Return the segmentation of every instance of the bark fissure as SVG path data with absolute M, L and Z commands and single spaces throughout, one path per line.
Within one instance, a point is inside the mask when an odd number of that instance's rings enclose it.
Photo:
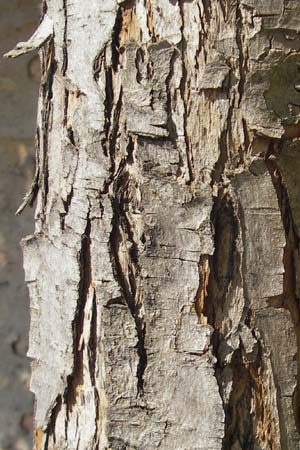
M 63 58 L 62 65 L 62 74 L 65 75 L 68 67 L 68 50 L 67 46 L 68 26 L 68 13 L 67 0 L 63 0 L 63 4 L 64 22 L 63 44 L 62 45 Z
M 137 281 L 140 270 L 138 260 L 138 246 L 134 239 L 133 231 L 126 210 L 129 199 L 128 183 L 130 182 L 130 175 L 128 168 L 133 162 L 134 143 L 130 137 L 127 149 L 127 158 L 121 163 L 114 181 L 114 195 L 113 208 L 114 214 L 112 231 L 110 240 L 112 252 L 114 258 L 115 274 L 122 289 L 123 295 L 130 312 L 135 322 L 138 342 L 137 343 L 137 351 L 139 359 L 137 370 L 137 386 L 139 394 L 143 395 L 143 377 L 147 364 L 147 354 L 145 346 L 146 323 L 141 315 L 141 305 L 138 297 L 137 286 Z M 124 263 L 120 253 L 122 250 L 121 245 L 126 253 L 127 258 L 126 267 L 124 267 Z
M 107 136 L 103 144 L 104 149 L 108 147 L 108 152 L 110 159 L 111 166 L 110 169 L 110 175 L 106 181 L 103 190 L 102 194 L 108 194 L 110 185 L 113 183 L 116 172 L 116 162 L 115 157 L 119 131 L 119 126 L 122 110 L 122 99 L 123 93 L 121 88 L 118 99 L 113 110 L 113 106 L 111 106 L 111 114 L 113 114 L 113 118 L 112 123 L 107 126 Z
M 43 222 L 45 219 L 48 191 L 49 190 L 48 181 L 49 174 L 48 169 L 48 157 L 49 147 L 48 143 L 49 131 L 51 127 L 52 119 L 51 115 L 52 113 L 52 107 L 51 100 L 53 96 L 52 86 L 54 75 L 56 71 L 57 65 L 54 59 L 54 45 L 52 40 L 44 51 L 45 55 L 46 64 L 43 70 L 43 77 L 44 81 L 42 84 L 43 108 L 41 112 L 41 129 L 40 144 L 38 148 L 39 154 L 38 160 L 40 165 L 39 174 L 39 187 L 42 197 L 43 210 L 42 215 Z
M 239 66 L 239 78 L 238 88 L 239 96 L 238 105 L 240 106 L 243 98 L 244 92 L 244 87 L 246 79 L 247 61 L 247 48 L 244 43 L 244 37 L 243 18 L 239 1 L 238 0 L 236 8 L 236 28 L 237 26 L 236 40 L 239 52 L 239 58 L 238 62 Z
M 91 236 L 90 238 L 91 228 L 90 210 L 89 208 L 86 220 L 86 228 L 81 240 L 81 247 L 79 256 L 80 278 L 80 283 L 78 293 L 78 300 L 77 309 L 74 318 L 73 325 L 74 347 L 73 345 L 74 357 L 73 373 L 68 376 L 68 385 L 65 391 L 64 397 L 68 412 L 71 413 L 84 384 L 84 378 L 83 356 L 84 346 L 88 343 L 82 342 L 84 326 L 85 307 L 92 281 L 91 266 Z
M 48 450 L 49 448 L 49 438 L 51 437 L 53 438 L 53 442 L 56 443 L 55 426 L 56 420 L 61 408 L 62 404 L 62 398 L 59 394 L 55 402 L 55 406 L 53 407 L 50 415 L 49 424 L 45 432 L 46 436 L 44 447 L 44 450 Z M 40 450 L 39 447 L 38 449 L 39 445 L 36 441 L 36 450 Z
M 181 31 L 181 39 L 180 46 L 182 66 L 182 75 L 180 83 L 180 92 L 184 107 L 183 120 L 184 136 L 185 140 L 186 152 L 187 163 L 189 174 L 189 179 L 187 183 L 188 185 L 192 185 L 195 179 L 195 171 L 193 157 L 193 151 L 190 140 L 188 132 L 188 105 L 189 85 L 188 74 L 186 66 L 186 56 L 187 42 L 184 34 L 185 30 L 184 7 L 184 0 L 180 0 L 179 3 L 180 14 L 182 22 Z
M 266 153 L 265 160 L 277 195 L 279 208 L 281 215 L 286 237 L 286 241 L 283 258 L 284 273 L 283 282 L 283 296 L 276 303 L 276 307 L 288 308 L 294 324 L 295 333 L 297 341 L 297 384 L 293 394 L 293 412 L 298 433 L 300 433 L 300 325 L 300 300 L 297 296 L 297 263 L 294 256 L 299 253 L 299 237 L 293 217 L 293 211 L 289 199 L 288 191 L 285 185 L 277 160 L 277 155 L 284 151 L 285 140 L 277 142 L 270 141 L 268 152 Z

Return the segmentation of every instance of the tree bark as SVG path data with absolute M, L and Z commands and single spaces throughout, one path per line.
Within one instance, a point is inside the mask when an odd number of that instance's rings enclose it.
M 300 449 L 299 337 L 300 135 L 300 5 L 296 0 L 104 0 L 46 0 L 43 8 L 44 20 L 31 42 L 20 44 L 11 57 L 40 46 L 42 77 L 38 108 L 36 176 L 27 202 L 37 194 L 36 233 L 23 241 L 25 271 L 31 299 L 31 325 L 29 357 L 33 358 L 31 388 L 36 397 L 36 450 L 146 449 L 175 450 L 291 450 Z

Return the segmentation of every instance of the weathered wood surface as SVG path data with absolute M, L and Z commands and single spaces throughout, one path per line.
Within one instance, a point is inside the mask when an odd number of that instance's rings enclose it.
M 38 112 L 37 140 L 38 188 L 35 235 L 23 241 L 26 275 L 31 297 L 31 327 L 29 356 L 33 359 L 31 387 L 36 396 L 36 449 L 240 450 L 245 449 L 300 450 L 299 333 L 299 278 L 300 70 L 300 6 L 298 1 L 271 0 L 145 0 L 127 1 L 105 0 L 48 0 L 43 3 L 46 24 L 26 48 L 40 45 L 46 38 L 44 31 L 53 30 L 40 51 L 43 71 Z

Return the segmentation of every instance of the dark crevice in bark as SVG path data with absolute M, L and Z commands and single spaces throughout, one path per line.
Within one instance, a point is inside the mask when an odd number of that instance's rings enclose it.
M 64 396 L 68 412 L 72 412 L 72 407 L 74 406 L 81 387 L 83 384 L 83 352 L 85 343 L 81 341 L 83 332 L 85 311 L 85 307 L 89 293 L 89 289 L 91 285 L 92 274 L 91 273 L 91 251 L 90 247 L 91 243 L 91 236 L 90 238 L 91 226 L 90 211 L 89 209 L 86 220 L 86 228 L 81 240 L 81 248 L 79 257 L 80 275 L 80 281 L 78 293 L 78 302 L 73 324 L 73 328 L 74 344 L 73 348 L 74 354 L 73 374 L 68 377 L 68 384 Z
M 120 131 L 120 120 L 122 109 L 122 105 L 123 91 L 121 87 L 120 91 L 119 96 L 115 105 L 114 104 L 115 99 L 114 98 L 113 83 L 112 79 L 113 75 L 111 69 L 108 69 L 106 73 L 106 88 L 105 111 L 105 116 L 106 120 L 105 127 L 105 138 L 102 142 L 103 149 L 105 155 L 110 157 L 110 161 L 111 165 L 110 170 L 110 175 L 104 185 L 103 192 L 101 193 L 105 194 L 108 193 L 109 188 L 112 183 L 114 179 L 116 168 L 115 157 L 117 150 L 117 146 L 118 138 Z
M 56 420 L 61 409 L 62 403 L 62 399 L 61 395 L 58 395 L 53 408 L 52 409 L 49 420 L 47 428 L 45 432 L 46 436 L 44 448 L 44 450 L 48 450 L 49 446 L 49 439 L 52 435 L 54 444 L 56 443 L 55 427 L 56 421 Z
M 76 147 L 75 139 L 74 134 L 73 128 L 70 125 L 67 129 L 67 135 L 71 144 L 75 147 Z
M 115 72 L 117 72 L 119 68 L 120 46 L 120 37 L 123 25 L 123 18 L 124 10 L 127 9 L 131 9 L 133 6 L 133 0 L 129 0 L 129 1 L 125 3 L 125 5 L 120 6 L 117 11 L 115 23 L 112 34 L 111 46 L 112 52 L 112 67 Z
M 136 76 L 136 80 L 138 84 L 142 84 L 141 83 L 143 79 L 143 75 L 140 70 L 140 66 L 142 65 L 143 67 L 146 63 L 146 54 L 144 49 L 140 47 L 136 51 L 135 62 Z
M 48 9 L 47 1 L 45 0 L 43 0 L 42 5 L 42 16 L 43 16 L 47 13 Z
M 52 87 L 53 83 L 54 75 L 57 69 L 57 63 L 55 59 L 54 44 L 52 39 L 45 47 L 42 51 L 42 86 L 41 84 L 43 99 L 46 101 L 50 101 L 53 96 L 53 92 Z
M 214 245 L 215 249 L 213 255 L 210 259 L 210 273 L 207 290 L 208 291 L 204 306 L 204 312 L 208 319 L 209 323 L 213 325 L 215 329 L 221 328 L 223 318 L 223 306 L 229 286 L 233 276 L 235 260 L 236 244 L 238 233 L 238 226 L 233 204 L 228 194 L 224 194 L 220 188 L 218 197 L 215 197 L 211 218 L 214 231 Z
M 68 54 L 67 43 L 68 23 L 68 17 L 67 4 L 67 0 L 63 0 L 62 2 L 63 6 L 64 22 L 63 44 L 62 46 L 63 56 L 62 69 L 62 74 L 65 75 L 67 70 L 68 64 Z
M 244 151 L 241 147 L 237 150 L 232 135 L 232 122 L 235 105 L 236 83 L 232 69 L 228 75 L 227 96 L 230 102 L 227 118 L 227 126 L 221 132 L 219 140 L 219 157 L 211 173 L 211 187 L 217 188 L 217 194 L 214 198 L 211 220 L 214 231 L 215 251 L 209 262 L 209 278 L 203 312 L 209 323 L 214 329 L 212 340 L 214 354 L 217 358 L 216 371 L 216 377 L 223 402 L 225 417 L 225 432 L 222 446 L 222 450 L 228 450 L 236 446 L 241 449 L 254 450 L 257 445 L 257 432 L 255 419 L 264 421 L 260 408 L 268 409 L 265 399 L 261 396 L 257 399 L 255 412 L 253 409 L 254 397 L 262 385 L 261 376 L 262 372 L 261 354 L 257 354 L 253 361 L 248 361 L 244 354 L 242 342 L 237 347 L 230 350 L 232 356 L 229 361 L 224 356 L 230 347 L 228 339 L 232 332 L 239 332 L 232 329 L 230 306 L 227 300 L 235 286 L 243 284 L 241 273 L 242 256 L 237 246 L 239 240 L 240 228 L 237 207 L 232 199 L 224 182 L 227 169 L 233 169 L 243 163 Z M 240 78 L 238 86 L 238 99 L 240 104 L 243 95 L 246 76 L 246 64 L 243 46 L 243 28 L 241 12 L 237 4 L 236 15 L 237 26 L 236 37 L 239 54 L 239 66 Z M 245 303 L 240 326 L 245 326 L 251 329 L 251 325 L 247 307 Z M 230 373 L 232 384 L 229 397 L 223 387 Z M 243 123 L 245 138 L 245 148 L 249 147 L 249 138 L 245 123 Z M 206 16 L 210 10 L 206 1 Z M 227 13 L 225 7 L 223 8 L 224 18 Z
M 152 43 L 157 41 L 157 38 L 155 34 L 154 26 L 153 11 L 152 7 L 151 0 L 145 0 L 145 2 L 147 10 L 147 26 Z
M 222 450 L 228 450 L 238 443 L 241 449 L 254 450 L 255 446 L 255 424 L 252 411 L 253 395 L 257 381 L 254 375 L 261 372 L 260 357 L 256 357 L 254 361 L 248 362 L 245 358 L 241 341 L 237 349 L 231 349 L 232 354 L 230 362 L 224 360 L 224 348 L 229 348 L 226 338 L 232 332 L 228 312 L 226 301 L 230 287 L 234 284 L 239 283 L 238 268 L 240 256 L 236 247 L 239 233 L 239 226 L 233 201 L 224 188 L 220 187 L 218 194 L 214 201 L 211 219 L 214 230 L 215 252 L 209 260 L 209 266 L 206 270 L 209 274 L 207 293 L 204 299 L 204 305 L 203 312 L 208 322 L 214 329 L 212 340 L 214 354 L 217 359 L 215 370 L 225 414 L 225 432 L 222 446 Z M 224 382 L 230 372 L 232 383 L 230 396 L 228 400 L 224 391 Z M 248 317 L 243 318 L 245 326 Z M 222 175 L 218 175 L 216 180 Z
M 240 106 L 244 93 L 244 88 L 246 79 L 247 61 L 247 56 L 244 50 L 244 40 L 243 19 L 241 10 L 241 6 L 239 2 L 237 2 L 236 11 L 236 42 L 238 47 L 239 53 L 238 63 L 239 65 L 239 74 L 240 78 L 238 86 L 239 98 L 238 106 Z
M 230 365 L 233 372 L 232 379 L 232 388 L 230 397 L 225 409 L 225 435 L 223 440 L 222 449 L 225 450 L 230 449 L 238 443 L 243 450 L 254 450 L 254 437 L 255 433 L 253 433 L 253 417 L 251 413 L 253 384 L 249 369 L 244 363 L 241 350 L 237 349 L 234 354 Z
M 97 308 L 96 295 L 94 290 L 92 304 L 92 314 L 90 328 L 90 335 L 88 343 L 89 369 L 92 384 L 95 388 L 96 383 L 95 374 L 96 369 L 97 353 Z
M 105 156 L 109 156 L 109 149 L 107 148 L 109 145 L 109 138 L 111 123 L 113 119 L 112 114 L 114 103 L 114 95 L 112 67 L 108 67 L 105 71 L 105 98 L 104 102 L 105 112 L 105 134 L 106 138 L 103 142 L 103 148 Z
M 276 427 L 274 419 L 272 407 L 269 402 L 269 394 L 264 384 L 264 373 L 262 365 L 263 356 L 262 353 L 262 347 L 257 340 L 257 353 L 253 359 L 248 360 L 244 352 L 242 342 L 234 353 L 230 365 L 230 370 L 232 370 L 232 385 L 230 397 L 225 409 L 226 414 L 225 429 L 225 436 L 223 442 L 222 448 L 226 450 L 234 448 L 238 445 L 242 450 L 254 450 L 259 447 L 262 446 L 271 450 L 277 450 L 276 437 Z
M 202 0 L 202 2 L 205 18 L 207 24 L 209 27 L 210 23 L 212 14 L 211 11 L 211 0 Z
M 104 46 L 104 49 L 101 49 L 101 50 L 96 56 L 94 59 L 93 64 L 93 77 L 96 82 L 98 82 L 100 74 L 101 73 L 105 63 L 105 55 L 107 47 L 108 46 Z
M 48 182 L 49 175 L 48 164 L 48 137 L 49 133 L 48 130 L 51 125 L 51 104 L 46 102 L 45 108 L 42 112 L 42 116 L 43 130 L 44 130 L 42 140 L 43 141 L 42 148 L 42 153 L 40 156 L 41 167 L 39 171 L 41 175 L 40 185 L 43 201 L 43 221 L 46 213 L 47 198 L 49 189 Z
M 249 357 L 244 351 L 241 337 L 238 347 L 230 350 L 232 354 L 230 361 L 225 356 L 231 345 L 226 339 L 233 332 L 226 301 L 227 297 L 234 288 L 242 282 L 240 278 L 240 270 L 241 256 L 237 244 L 239 237 L 239 222 L 237 215 L 236 206 L 228 193 L 219 187 L 219 193 L 215 199 L 212 214 L 212 222 L 214 229 L 215 250 L 213 256 L 210 260 L 210 274 L 207 289 L 207 296 L 204 302 L 204 313 L 209 322 L 215 329 L 212 340 L 214 352 L 217 359 L 216 369 L 216 377 L 223 402 L 225 414 L 225 433 L 222 445 L 223 450 L 231 449 L 238 445 L 242 449 L 253 450 L 262 443 L 272 449 L 276 450 L 276 433 L 273 414 L 270 404 L 268 403 L 269 395 L 264 385 L 264 379 L 262 363 L 262 348 L 258 339 L 252 334 L 257 344 L 257 350 Z M 252 331 L 250 312 L 245 303 L 240 326 L 245 326 Z M 232 384 L 229 399 L 224 389 L 224 383 L 230 374 Z M 248 296 L 245 290 L 244 295 Z
M 65 86 L 64 97 L 64 121 L 63 123 L 65 128 L 67 125 L 68 115 L 69 97 L 69 91 Z
M 219 144 L 220 152 L 219 157 L 213 169 L 211 176 L 211 186 L 222 181 L 222 177 L 224 173 L 226 163 L 227 163 L 228 159 L 227 140 L 227 136 L 228 130 L 223 130 L 219 139 Z
M 166 79 L 166 91 L 167 99 L 166 103 L 167 117 L 167 128 L 169 136 L 169 138 L 172 142 L 175 148 L 177 147 L 177 140 L 178 136 L 176 126 L 173 120 L 172 115 L 172 104 L 171 91 L 170 89 L 171 81 L 174 75 L 174 66 L 175 62 L 178 57 L 178 53 L 177 49 L 174 49 L 172 56 L 170 60 L 170 70 L 168 75 Z
M 96 387 L 94 388 L 95 402 L 95 409 L 96 413 L 95 422 L 94 444 L 94 450 L 99 450 L 100 441 L 99 438 L 100 431 L 99 428 L 101 418 L 100 417 L 100 398 L 99 393 Z
M 189 84 L 187 68 L 186 63 L 186 55 L 187 43 L 184 34 L 185 23 L 184 14 L 184 0 L 179 0 L 179 8 L 182 21 L 181 32 L 181 40 L 180 45 L 182 65 L 182 75 L 180 83 L 180 90 L 181 96 L 184 106 L 183 120 L 184 124 L 184 132 L 186 151 L 187 163 L 189 174 L 189 179 L 187 183 L 188 185 L 192 185 L 195 180 L 195 170 L 194 165 L 193 154 L 190 141 L 187 127 L 188 121 L 188 115 L 187 94 L 189 90 Z
M 213 168 L 211 175 L 211 188 L 216 184 L 221 186 L 223 181 L 223 177 L 226 171 L 227 166 L 232 162 L 232 151 L 234 147 L 233 143 L 232 134 L 232 122 L 234 106 L 233 105 L 233 100 L 231 100 L 229 106 L 227 117 L 227 124 L 226 128 L 222 130 L 219 139 L 219 147 L 220 151 L 218 159 Z M 231 70 L 228 77 L 228 82 L 227 95 L 229 100 L 231 98 L 230 91 L 232 88 L 233 79 Z
M 100 412 L 100 399 L 98 390 L 96 386 L 96 370 L 98 342 L 97 323 L 98 325 L 97 314 L 97 302 L 95 290 L 94 290 L 92 302 L 92 314 L 90 328 L 90 335 L 89 340 L 87 345 L 88 349 L 88 353 L 89 371 L 91 379 L 92 386 L 94 387 L 95 405 L 95 429 L 94 440 L 95 450 L 99 449 L 99 434 Z
M 138 448 L 134 446 L 130 443 L 122 439 L 117 437 L 112 436 L 110 437 L 109 438 L 109 449 L 120 450 L 128 450 L 126 449 L 134 450 L 138 450 Z
M 265 157 L 266 165 L 269 171 L 278 200 L 279 209 L 281 213 L 282 221 L 285 232 L 286 242 L 283 259 L 284 270 L 283 285 L 283 291 L 282 306 L 289 310 L 294 326 L 297 345 L 297 384 L 293 396 L 293 410 L 296 428 L 300 434 L 300 325 L 300 300 L 297 296 L 297 262 L 294 256 L 299 254 L 299 238 L 294 221 L 287 188 L 284 183 L 276 158 L 283 150 L 285 139 L 277 143 L 270 141 L 269 149 Z
M 146 325 L 143 318 L 140 315 L 140 306 L 136 300 L 136 283 L 135 278 L 137 275 L 132 272 L 129 266 L 125 269 L 120 259 L 120 247 L 124 239 L 121 232 L 124 225 L 124 210 L 122 210 L 122 201 L 116 200 L 113 202 L 114 218 L 113 227 L 110 240 L 111 246 L 111 251 L 114 258 L 113 265 L 115 276 L 122 290 L 125 301 L 135 322 L 138 340 L 137 345 L 137 352 L 139 357 L 139 361 L 137 369 L 137 383 L 138 391 L 141 395 L 143 392 L 143 377 L 147 364 L 147 355 L 145 345 L 145 341 Z M 135 252 L 131 252 L 131 261 L 133 258 Z M 124 270 L 128 269 L 128 279 Z
M 52 103 L 51 101 L 53 94 L 52 88 L 54 75 L 58 66 L 54 58 L 54 45 L 52 40 L 43 51 L 42 66 L 43 81 L 42 84 L 43 108 L 41 112 L 42 132 L 42 136 L 40 136 L 40 140 L 38 160 L 40 165 L 39 170 L 39 189 L 41 193 L 43 209 L 42 216 L 42 221 L 44 221 L 47 202 L 48 190 L 49 190 L 48 181 L 49 176 L 48 167 L 48 140 L 49 130 L 52 125 Z
M 62 200 L 65 212 L 64 213 L 60 213 L 60 222 L 61 230 L 64 230 L 65 228 L 65 218 L 67 215 L 69 211 L 69 208 L 71 204 L 74 193 L 73 185 L 70 192 L 67 196 L 66 200 Z
M 139 394 L 143 394 L 143 386 L 144 382 L 143 377 L 147 364 L 147 355 L 145 345 L 146 324 L 140 312 L 141 306 L 137 297 L 137 280 L 140 270 L 138 260 L 138 247 L 135 241 L 131 223 L 130 223 L 127 212 L 127 205 L 129 201 L 130 195 L 129 191 L 131 179 L 127 167 L 133 163 L 133 159 L 134 143 L 130 137 L 127 149 L 127 158 L 121 163 L 114 181 L 114 197 L 112 201 L 112 205 L 114 214 L 113 219 L 113 225 L 110 240 L 112 259 L 115 276 L 121 288 L 126 303 L 135 322 L 138 340 L 137 345 L 137 351 L 139 359 L 137 370 L 137 386 Z M 123 251 L 126 251 L 128 261 L 125 268 L 119 253 Z
M 251 144 L 249 133 L 246 120 L 243 117 L 242 121 L 244 136 L 244 141 L 245 153 L 247 154 L 250 148 Z

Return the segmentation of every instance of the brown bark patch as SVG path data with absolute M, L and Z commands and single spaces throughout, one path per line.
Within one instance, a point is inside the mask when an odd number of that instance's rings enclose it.
M 132 0 L 125 6 L 124 6 L 122 10 L 121 27 L 119 38 L 120 47 L 124 46 L 131 42 L 140 42 L 140 33 L 141 31 L 138 17 L 136 13 L 136 9 Z
M 199 286 L 196 295 L 194 303 L 196 313 L 198 317 L 198 323 L 206 325 L 208 321 L 207 317 L 204 315 L 203 311 L 204 307 L 205 299 L 207 295 L 207 289 L 209 278 L 210 271 L 209 262 L 209 257 L 206 255 L 202 255 L 200 259 L 199 268 Z
M 42 449 L 43 439 L 44 432 L 43 431 L 41 428 L 37 428 L 35 434 L 35 450 L 40 450 Z

